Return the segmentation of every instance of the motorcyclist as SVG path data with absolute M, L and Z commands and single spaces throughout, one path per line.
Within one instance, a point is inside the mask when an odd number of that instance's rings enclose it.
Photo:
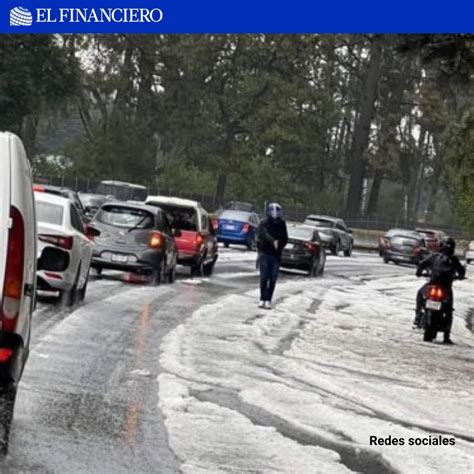
M 416 314 L 414 322 L 414 327 L 420 327 L 421 323 L 422 308 L 426 299 L 426 292 L 429 285 L 436 284 L 442 285 L 446 290 L 448 294 L 447 309 L 447 315 L 448 319 L 444 336 L 444 343 L 451 344 L 450 334 L 452 323 L 453 299 L 452 284 L 456 275 L 462 280 L 465 276 L 465 269 L 455 255 L 455 242 L 453 238 L 449 237 L 444 237 L 440 243 L 440 249 L 439 253 L 433 253 L 419 263 L 416 273 L 417 277 L 423 276 L 423 271 L 428 270 L 430 279 L 427 283 L 420 288 L 417 294 Z
M 271 303 L 278 276 L 282 251 L 288 241 L 287 227 L 282 215 L 282 207 L 276 203 L 270 203 L 267 208 L 267 216 L 260 224 L 257 230 L 257 237 L 259 256 L 260 282 L 260 299 L 259 308 L 271 309 Z

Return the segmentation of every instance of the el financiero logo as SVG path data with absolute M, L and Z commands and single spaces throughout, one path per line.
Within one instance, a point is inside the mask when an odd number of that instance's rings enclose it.
M 29 9 L 22 6 L 16 6 L 10 10 L 10 16 L 9 18 L 11 27 L 28 27 L 34 24 L 49 23 L 160 23 L 163 19 L 163 11 L 159 8 L 137 8 L 133 7 L 127 8 L 114 7 L 108 8 L 75 8 L 67 7 L 49 8 L 37 7 Z

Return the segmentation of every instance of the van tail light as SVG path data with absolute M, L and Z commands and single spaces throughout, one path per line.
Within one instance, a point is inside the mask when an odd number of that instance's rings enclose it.
M 201 246 L 204 240 L 202 235 L 198 233 L 196 236 L 196 244 L 197 246 Z
M 428 299 L 436 301 L 444 301 L 446 298 L 446 294 L 443 288 L 439 286 L 430 286 L 428 289 Z
M 67 250 L 71 250 L 73 246 L 73 236 L 65 236 L 45 234 L 38 235 L 38 239 L 43 242 L 52 244 L 63 249 Z
M 315 252 L 317 248 L 316 244 L 315 244 L 311 242 L 305 242 L 304 245 L 307 250 L 311 253 L 313 253 Z
M 0 317 L 3 331 L 12 332 L 15 330 L 23 296 L 24 278 L 25 231 L 23 218 L 18 209 L 12 206 L 10 209 L 11 227 L 9 231 L 5 274 L 2 305 L 0 311 Z
M 148 246 L 153 249 L 160 249 L 164 248 L 165 240 L 163 236 L 160 232 L 152 232 L 149 241 Z
M 243 226 L 242 231 L 245 233 L 249 232 L 250 226 L 248 223 L 245 223 Z

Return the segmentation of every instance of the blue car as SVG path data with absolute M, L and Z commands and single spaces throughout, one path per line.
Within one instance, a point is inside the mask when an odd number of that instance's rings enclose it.
M 224 210 L 219 217 L 217 232 L 217 238 L 219 242 L 223 242 L 225 247 L 227 247 L 231 244 L 237 244 L 244 245 L 249 249 L 256 250 L 256 233 L 259 222 L 258 214 L 251 212 L 246 212 L 234 210 Z

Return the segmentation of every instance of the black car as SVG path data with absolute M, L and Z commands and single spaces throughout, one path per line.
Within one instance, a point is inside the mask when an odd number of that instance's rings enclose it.
M 307 271 L 310 276 L 323 275 L 326 258 L 326 253 L 318 232 L 314 227 L 302 225 L 288 225 L 288 242 L 282 253 L 281 264 L 282 267 L 298 269 Z
M 129 204 L 121 202 L 111 202 L 103 205 L 88 226 L 100 231 L 100 236 L 96 238 L 91 265 L 99 273 L 104 269 L 112 269 L 143 274 L 149 274 L 153 284 L 163 283 L 167 280 L 172 283 L 175 277 L 175 271 L 178 255 L 174 237 L 180 235 L 180 231 L 172 231 L 165 213 L 161 208 L 143 205 Z
M 102 205 L 109 200 L 106 196 L 98 194 L 84 193 L 79 193 L 79 198 L 81 202 L 84 209 L 85 216 L 89 219 L 93 218 L 95 214 Z
M 389 230 L 378 238 L 378 248 L 379 256 L 383 257 L 386 248 L 388 248 L 390 244 L 390 239 L 394 236 L 398 234 L 408 233 L 412 233 L 413 231 L 406 229 L 396 228 L 394 228 Z
M 304 222 L 305 225 L 313 226 L 317 228 L 321 239 L 324 245 L 330 250 L 333 255 L 338 255 L 340 251 L 343 251 L 344 255 L 348 257 L 351 256 L 353 247 L 353 240 L 352 231 L 348 229 L 345 223 L 342 219 L 334 217 L 311 214 L 307 216 Z
M 415 232 L 397 233 L 391 237 L 386 248 L 384 249 L 383 259 L 386 264 L 392 261 L 395 263 L 408 263 L 416 265 L 430 253 L 427 247 L 423 236 Z

